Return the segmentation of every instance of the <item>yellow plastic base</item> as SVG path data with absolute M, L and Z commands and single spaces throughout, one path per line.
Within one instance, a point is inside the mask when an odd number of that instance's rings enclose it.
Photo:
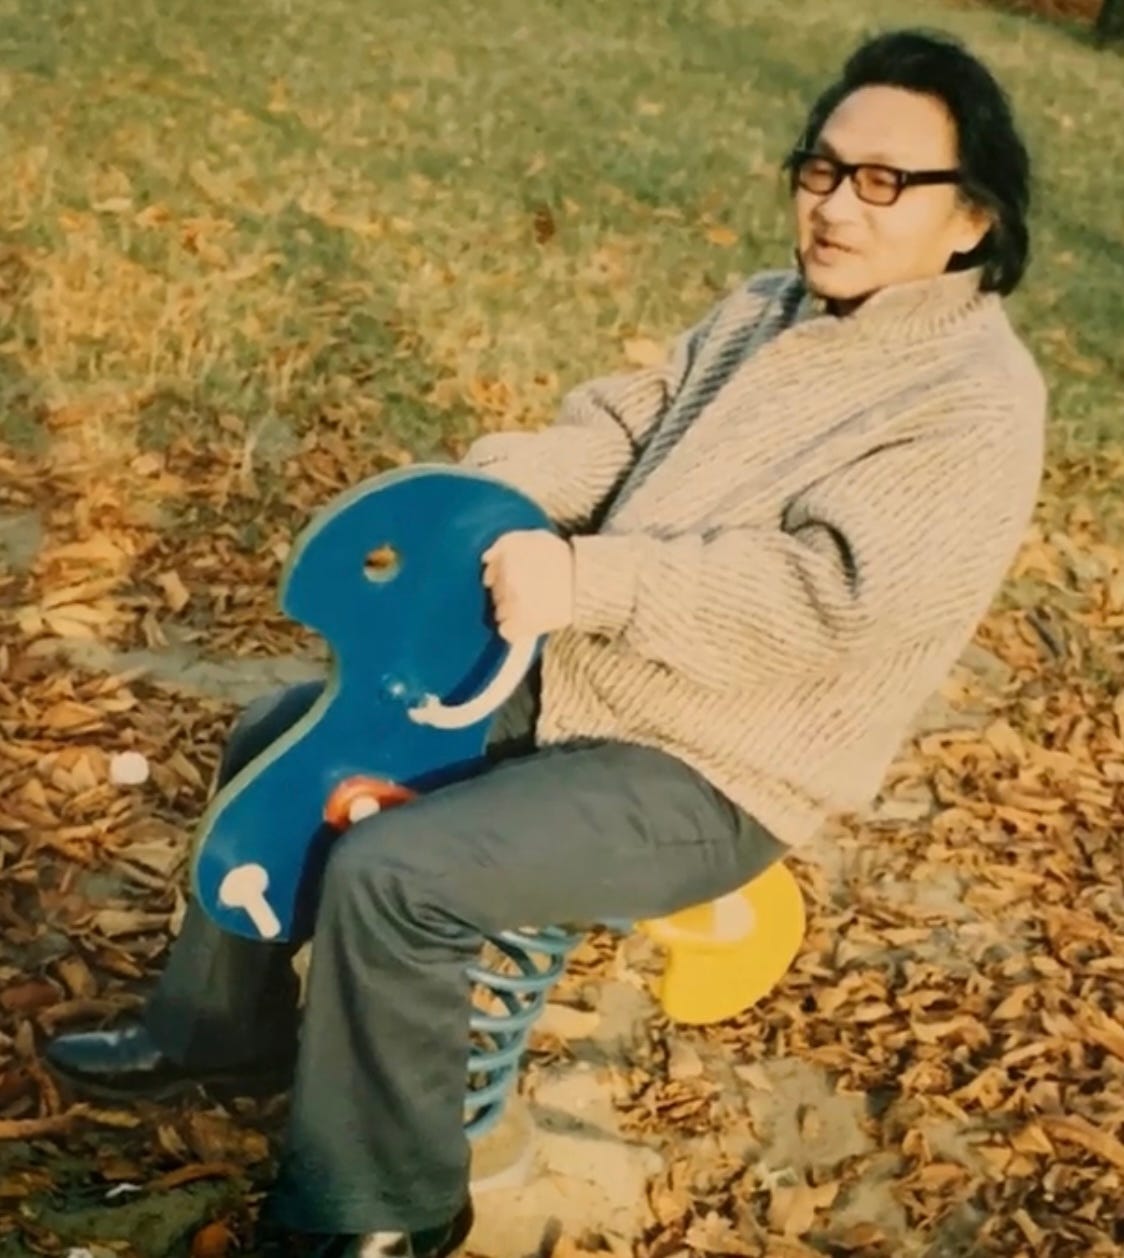
M 799 951 L 806 929 L 805 905 L 799 887 L 789 870 L 779 861 L 742 888 L 717 900 L 685 909 L 666 917 L 639 922 L 636 927 L 669 950 L 658 997 L 668 1017 L 679 1023 L 700 1025 L 721 1021 L 739 1014 L 756 1003 L 782 980 Z

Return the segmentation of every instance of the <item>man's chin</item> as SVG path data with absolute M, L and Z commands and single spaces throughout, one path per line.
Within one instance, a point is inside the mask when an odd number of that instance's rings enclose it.
M 828 268 L 806 263 L 801 269 L 805 284 L 811 294 L 826 303 L 831 310 L 837 313 L 844 313 L 859 306 L 871 294 L 871 288 L 856 277 L 848 277 L 841 274 L 834 268 Z
M 840 268 L 805 262 L 802 271 L 805 283 L 810 292 L 822 299 L 836 301 L 846 301 L 857 300 L 868 291 L 868 286 L 864 285 L 859 277 L 843 274 Z

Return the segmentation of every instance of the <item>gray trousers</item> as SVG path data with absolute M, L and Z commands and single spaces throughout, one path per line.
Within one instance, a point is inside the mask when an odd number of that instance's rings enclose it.
M 479 775 L 358 823 L 341 836 L 329 853 L 319 901 L 287 1137 L 267 1212 L 280 1223 L 305 1232 L 417 1231 L 442 1225 L 461 1206 L 468 1192 L 469 1148 L 463 1126 L 472 1001 L 465 967 L 478 958 L 485 936 L 510 928 L 651 918 L 717 897 L 746 882 L 785 853 L 783 845 L 686 765 L 666 754 L 618 742 L 582 742 L 540 750 L 533 747 L 534 679 L 503 712 L 490 738 L 489 765 Z M 253 941 L 220 932 L 193 901 L 157 988 L 145 1009 L 145 1021 L 162 1052 L 185 1066 L 235 1065 L 268 1055 L 296 1034 L 298 984 L 290 962 L 296 945 Z M 290 688 L 246 710 L 230 737 L 219 777 L 225 781 L 309 709 L 320 687 L 313 684 Z

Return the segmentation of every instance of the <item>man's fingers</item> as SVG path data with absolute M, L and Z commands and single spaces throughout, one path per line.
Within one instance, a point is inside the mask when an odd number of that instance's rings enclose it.
M 496 627 L 501 636 L 510 642 L 515 642 L 525 634 L 524 618 L 518 605 L 518 601 L 508 596 L 502 596 L 495 599 L 493 605 L 493 611 Z

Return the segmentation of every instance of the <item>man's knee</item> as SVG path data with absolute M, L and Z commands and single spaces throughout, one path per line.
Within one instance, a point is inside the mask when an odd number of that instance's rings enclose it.
M 379 917 L 415 921 L 439 910 L 438 888 L 447 867 L 449 843 L 439 842 L 443 836 L 432 835 L 418 809 L 405 805 L 356 823 L 333 843 L 327 857 L 320 900 L 321 908 L 331 912 L 347 906 L 377 911 Z

